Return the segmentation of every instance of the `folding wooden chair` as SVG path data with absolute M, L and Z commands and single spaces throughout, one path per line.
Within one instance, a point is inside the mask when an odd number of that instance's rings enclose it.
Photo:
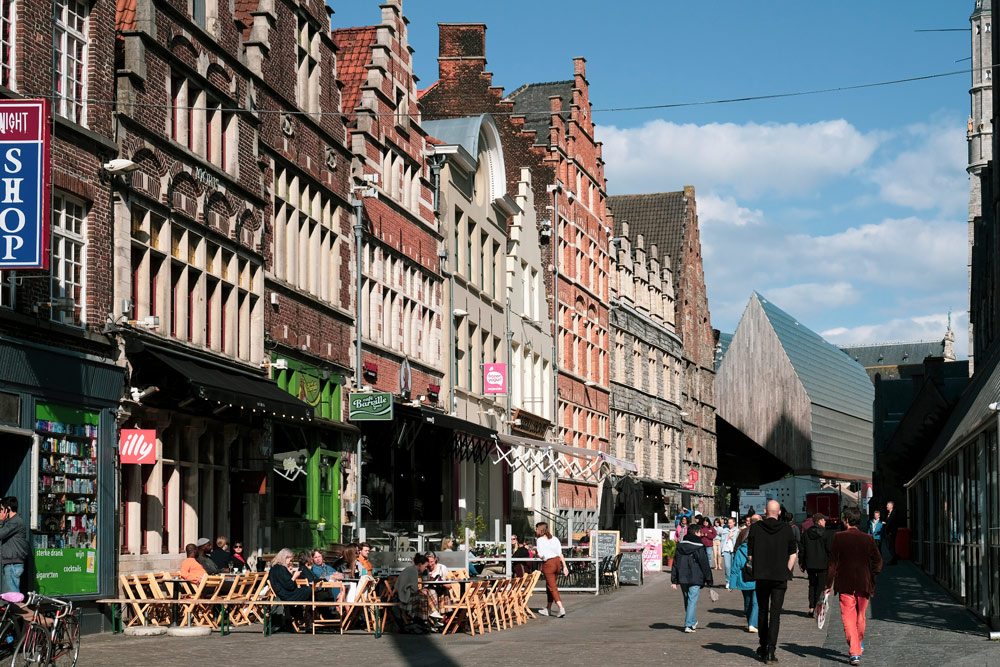
M 442 630 L 442 634 L 454 633 L 458 630 L 463 621 L 468 621 L 471 617 L 471 612 L 469 602 L 471 592 L 475 590 L 478 582 L 474 582 L 466 586 L 464 593 L 457 599 L 451 603 L 443 605 L 442 609 L 445 616 L 444 626 Z M 473 627 L 472 634 L 475 634 Z
M 249 602 L 236 610 L 231 614 L 231 621 L 234 626 L 241 625 L 248 625 L 255 622 L 264 623 L 264 614 L 260 604 L 255 604 L 256 602 L 273 600 L 274 595 L 268 584 L 266 571 L 257 573 L 247 573 L 248 585 L 246 597 Z
M 218 605 L 210 604 L 203 604 L 204 601 L 218 601 L 224 599 L 220 593 L 225 582 L 225 577 L 218 575 L 205 575 L 190 597 L 183 599 L 185 603 L 182 611 L 183 617 L 181 625 L 206 626 L 217 630 L 218 624 L 214 614 L 218 611 Z
M 372 623 L 374 619 L 369 616 L 370 612 L 370 608 L 364 606 L 365 602 L 369 602 L 373 601 L 374 585 L 374 579 L 370 578 L 364 578 L 357 583 L 358 588 L 354 603 L 346 603 L 341 606 L 342 614 L 340 629 L 341 635 L 347 629 L 356 617 L 358 606 L 363 609 L 367 630 L 370 632 L 372 628 Z
M 140 584 L 136 581 L 135 575 L 128 575 L 122 574 L 120 577 L 120 585 L 124 597 L 134 601 L 128 605 L 132 612 L 127 622 L 127 626 L 146 626 L 148 621 L 146 615 L 149 610 L 150 604 L 141 602 L 144 596 L 140 596 L 136 589 L 141 588 Z

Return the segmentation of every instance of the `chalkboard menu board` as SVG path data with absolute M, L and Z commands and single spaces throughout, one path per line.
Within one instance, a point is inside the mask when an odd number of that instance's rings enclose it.
M 619 531 L 598 531 L 596 535 L 597 551 L 598 558 L 602 561 L 605 557 L 616 555 L 619 550 L 619 543 L 620 535 Z
M 642 552 L 636 551 L 624 551 L 622 555 L 618 571 L 618 577 L 620 584 L 626 584 L 639 585 L 643 583 L 642 564 Z

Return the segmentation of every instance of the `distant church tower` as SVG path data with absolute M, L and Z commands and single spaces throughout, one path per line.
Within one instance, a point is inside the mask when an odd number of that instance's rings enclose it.
M 969 156 L 967 170 L 970 175 L 970 196 L 968 237 L 969 247 L 968 262 L 969 292 L 971 297 L 971 277 L 974 222 L 982 215 L 982 196 L 981 171 L 992 157 L 992 71 L 988 66 L 992 64 L 991 41 L 991 9 L 989 0 L 976 0 L 975 9 L 970 18 L 972 43 L 971 56 L 972 85 L 970 90 L 971 102 L 971 114 L 969 118 L 967 135 Z M 973 349 L 973 328 L 970 302 L 969 323 L 969 374 L 973 373 L 974 366 Z

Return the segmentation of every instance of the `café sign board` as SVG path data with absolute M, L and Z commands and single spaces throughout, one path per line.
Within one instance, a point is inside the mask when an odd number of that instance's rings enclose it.
M 0 100 L 0 270 L 13 269 L 47 269 L 49 265 L 49 232 L 50 198 L 49 189 L 50 113 L 48 100 L 9 100 Z
M 391 421 L 393 417 L 393 398 L 390 392 L 351 392 L 349 396 L 349 421 Z
M 156 464 L 156 431 L 148 429 L 123 429 L 120 433 L 120 463 L 125 464 Z

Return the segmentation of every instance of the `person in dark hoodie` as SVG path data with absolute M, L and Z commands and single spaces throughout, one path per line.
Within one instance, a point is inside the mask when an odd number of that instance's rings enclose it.
M 759 635 L 759 646 L 756 652 L 761 662 L 778 662 L 775 653 L 784 598 L 796 559 L 797 545 L 789 523 L 780 520 L 781 506 L 776 500 L 767 502 L 765 518 L 751 526 L 748 533 L 748 553 L 754 576 L 759 613 L 758 623 Z
M 680 586 L 683 596 L 686 617 L 684 632 L 689 633 L 695 632 L 697 626 L 696 607 L 701 587 L 713 585 L 712 573 L 705 548 L 700 535 L 701 530 L 692 529 L 677 546 L 673 565 L 671 569 L 671 586 L 675 590 Z
M 826 587 L 826 573 L 828 565 L 833 533 L 835 532 L 826 530 L 826 517 L 821 513 L 817 513 L 812 516 L 813 524 L 804 531 L 800 540 L 799 555 L 799 565 L 801 570 L 807 573 L 809 583 L 808 601 L 809 614 L 813 614 Z

